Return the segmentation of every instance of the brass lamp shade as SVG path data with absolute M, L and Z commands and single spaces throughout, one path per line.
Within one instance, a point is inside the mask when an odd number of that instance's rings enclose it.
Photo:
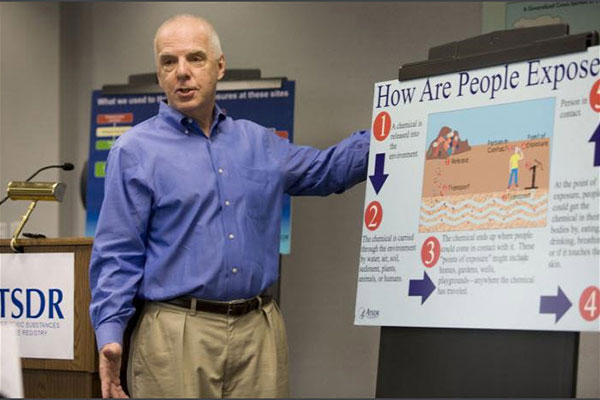
M 7 194 L 11 200 L 21 200 L 44 201 L 55 201 L 62 202 L 66 187 L 64 183 L 58 182 L 26 182 L 12 181 L 8 183 Z

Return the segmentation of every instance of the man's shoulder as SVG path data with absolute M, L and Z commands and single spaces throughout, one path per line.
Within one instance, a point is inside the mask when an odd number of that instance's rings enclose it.
M 268 127 L 247 119 L 236 119 L 229 117 L 224 121 L 228 124 L 226 129 L 235 131 L 238 133 L 242 133 L 248 137 L 252 137 L 264 139 L 276 134 L 276 130 L 275 127 Z
M 226 122 L 232 124 L 233 127 L 238 128 L 243 128 L 258 132 L 263 132 L 269 129 L 251 120 L 246 119 L 242 118 L 238 119 L 230 117 L 227 117 Z
M 138 148 L 148 142 L 149 134 L 153 132 L 157 129 L 156 124 L 157 120 L 157 116 L 154 116 L 135 125 L 121 135 L 114 143 L 113 148 L 125 148 L 132 147 Z

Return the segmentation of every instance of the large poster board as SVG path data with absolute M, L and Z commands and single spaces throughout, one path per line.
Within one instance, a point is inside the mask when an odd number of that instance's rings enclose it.
M 583 331 L 600 331 L 600 232 L 600 49 L 593 47 L 584 52 L 414 80 L 380 82 L 375 85 L 369 175 L 365 199 L 355 322 L 361 325 Z
M 106 160 L 111 146 L 118 137 L 133 126 L 157 114 L 159 105 L 167 97 L 162 93 L 105 95 L 100 91 L 94 91 L 92 97 L 91 132 L 88 167 L 86 217 L 86 236 L 94 236 L 104 194 L 104 181 Z M 253 89 L 217 92 L 216 99 L 221 108 L 231 117 L 248 119 L 272 129 L 277 135 L 293 140 L 294 103 L 295 81 L 284 80 L 280 89 Z M 281 214 L 280 254 L 291 254 L 291 196 L 283 194 Z

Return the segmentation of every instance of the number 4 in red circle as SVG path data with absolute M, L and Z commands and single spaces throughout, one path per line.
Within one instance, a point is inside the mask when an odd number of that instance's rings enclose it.
M 365 211 L 364 219 L 365 221 L 365 225 L 369 230 L 373 231 L 377 229 L 380 225 L 382 220 L 383 212 L 381 204 L 377 201 L 372 201 L 367 207 Z
M 421 253 L 421 259 L 425 267 L 430 268 L 436 265 L 439 259 L 440 255 L 441 248 L 439 240 L 436 237 L 432 236 L 425 240 L 422 246 Z
M 584 290 L 580 298 L 579 305 L 579 309 L 580 313 L 585 320 L 590 321 L 597 319 L 600 314 L 600 289 L 594 286 L 590 286 Z

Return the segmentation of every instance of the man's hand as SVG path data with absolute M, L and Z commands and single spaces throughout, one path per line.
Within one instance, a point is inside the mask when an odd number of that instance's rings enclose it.
M 120 381 L 120 371 L 122 355 L 122 346 L 118 343 L 108 343 L 101 348 L 99 354 L 99 372 L 101 383 L 102 397 L 105 398 L 129 398 L 128 397 L 123 390 Z

